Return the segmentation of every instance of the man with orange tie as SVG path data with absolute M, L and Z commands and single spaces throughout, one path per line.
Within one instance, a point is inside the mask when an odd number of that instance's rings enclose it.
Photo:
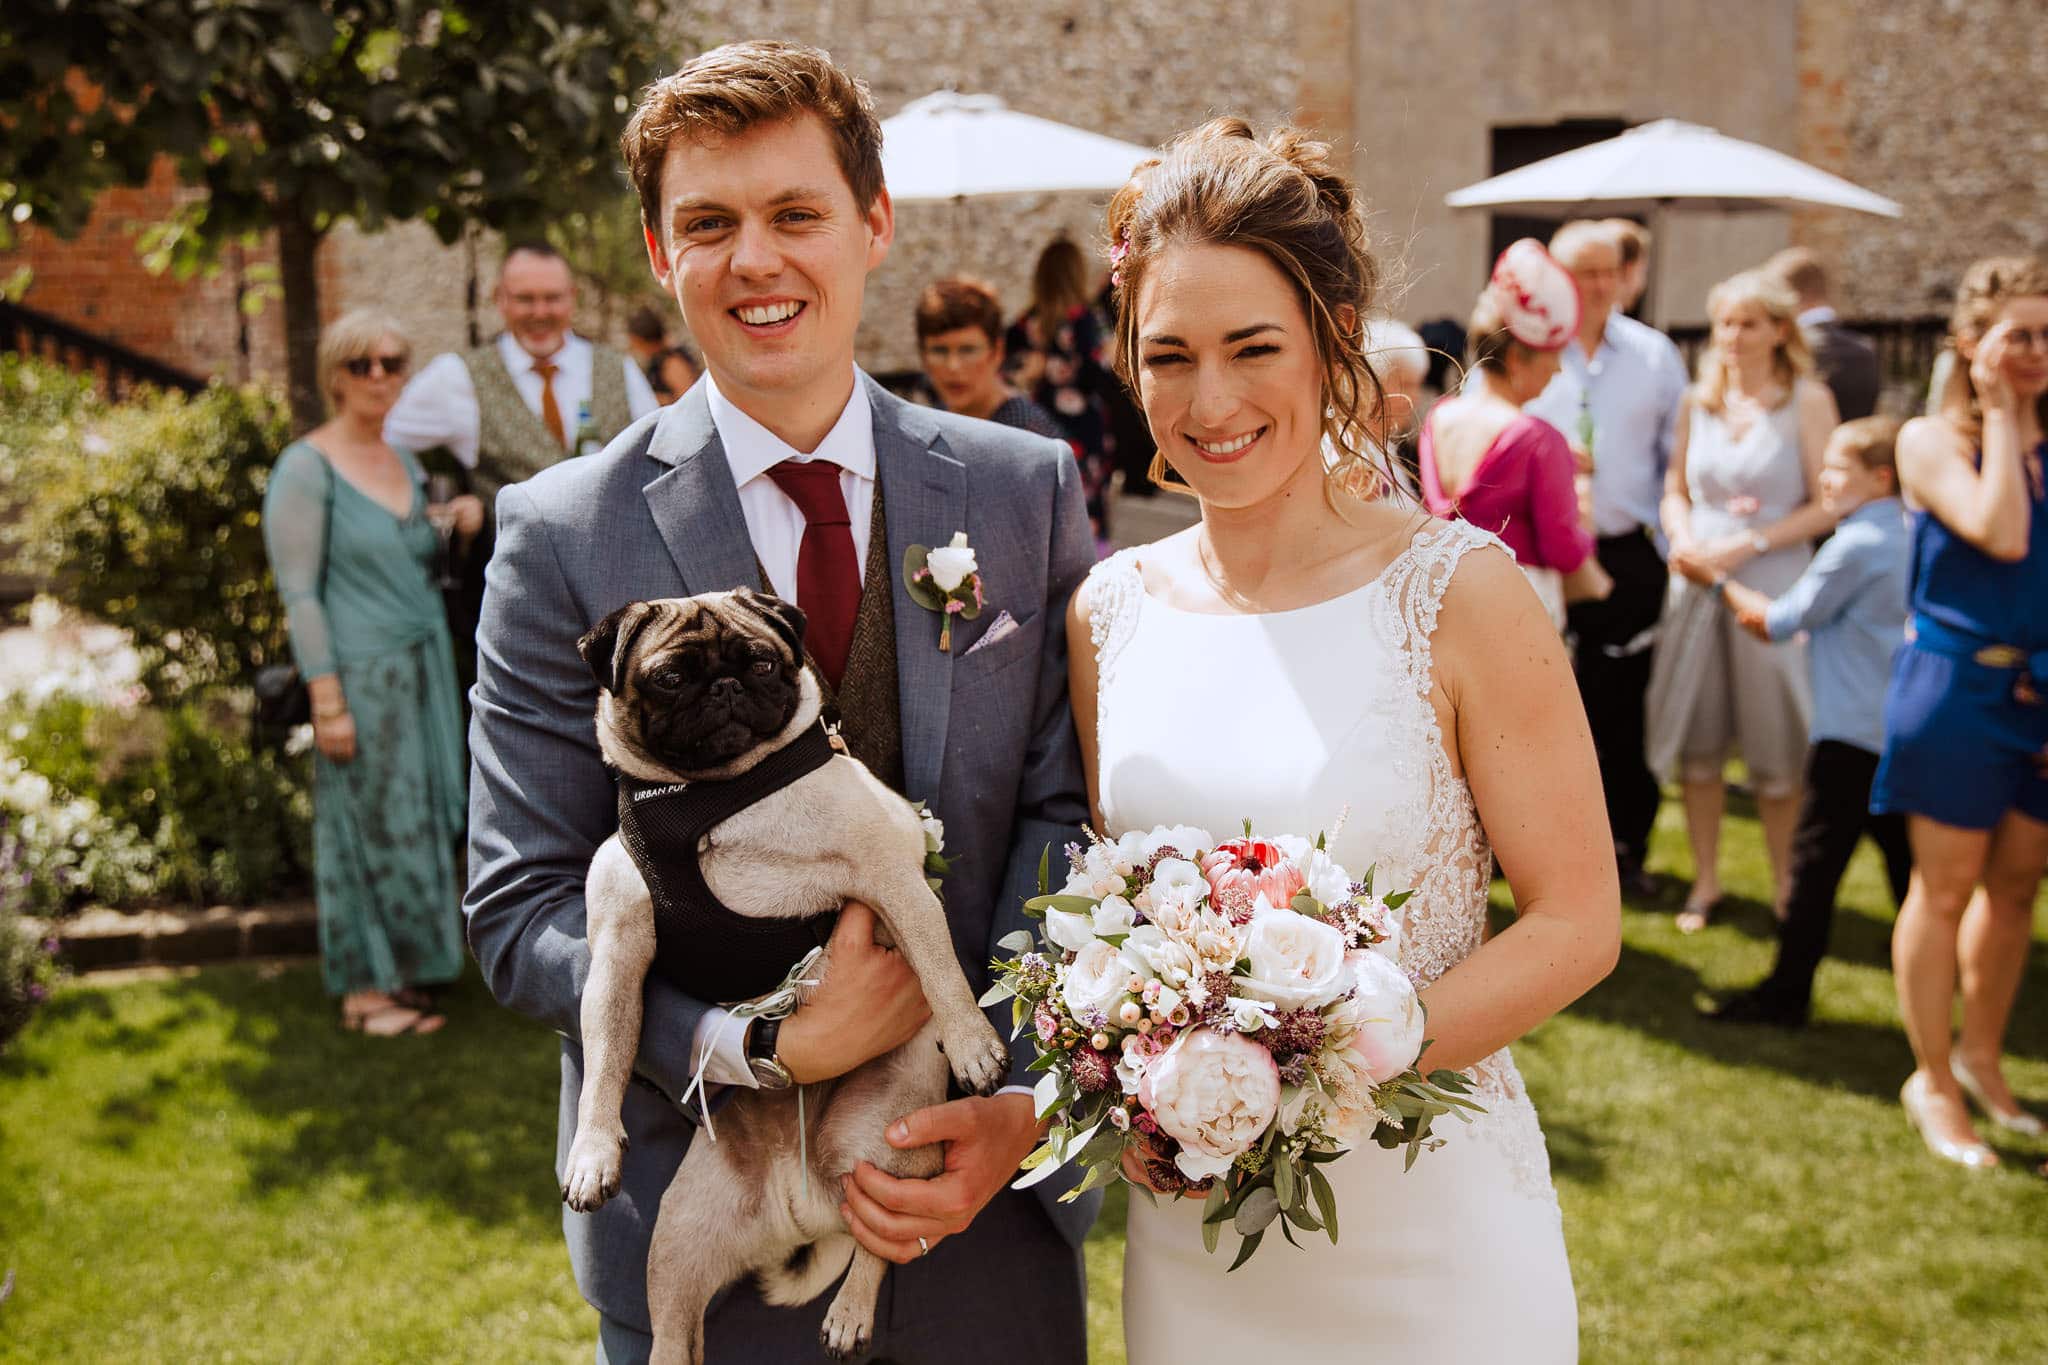
M 538 241 L 512 244 L 503 261 L 493 298 L 506 328 L 492 342 L 464 353 L 443 353 L 411 379 L 386 420 L 385 441 L 418 452 L 445 446 L 468 472 L 469 490 L 480 496 L 493 515 L 458 571 L 461 585 L 448 590 L 448 609 L 463 695 L 474 680 L 474 638 L 486 564 L 494 541 L 496 495 L 505 485 L 520 482 L 582 448 L 599 449 L 637 418 L 661 406 L 642 372 L 629 356 L 578 336 L 571 328 L 577 293 L 567 261 L 551 245 Z

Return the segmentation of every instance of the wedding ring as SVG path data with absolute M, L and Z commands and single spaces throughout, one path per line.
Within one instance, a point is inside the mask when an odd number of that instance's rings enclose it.
M 920 1256 L 928 1255 L 931 1248 L 929 1243 L 926 1238 L 919 1235 L 916 1239 L 920 1247 Z

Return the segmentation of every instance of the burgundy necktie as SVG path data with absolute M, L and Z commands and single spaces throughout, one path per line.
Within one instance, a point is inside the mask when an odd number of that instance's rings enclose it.
M 807 616 L 806 644 L 810 653 L 835 690 L 840 686 L 849 653 L 861 588 L 861 577 L 851 532 L 850 517 L 840 483 L 841 468 L 829 460 L 784 461 L 767 471 L 770 478 L 795 503 L 805 520 L 797 563 L 797 604 Z

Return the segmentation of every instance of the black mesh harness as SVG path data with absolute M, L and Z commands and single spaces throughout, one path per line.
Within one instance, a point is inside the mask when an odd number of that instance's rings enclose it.
M 651 892 L 657 941 L 653 968 L 682 990 L 702 1001 L 726 1003 L 751 999 L 778 988 L 789 971 L 811 948 L 825 944 L 837 919 L 837 910 L 802 919 L 768 919 L 741 915 L 717 900 L 706 883 L 699 861 L 699 842 L 719 823 L 825 765 L 836 752 L 822 720 L 741 775 L 727 780 L 650 783 L 617 773 L 619 837 Z

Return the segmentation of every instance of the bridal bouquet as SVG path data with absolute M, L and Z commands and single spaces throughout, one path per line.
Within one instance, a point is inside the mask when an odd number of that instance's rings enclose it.
M 1042 920 L 1042 943 L 1023 930 L 999 945 L 1018 956 L 993 963 L 1000 976 L 982 1003 L 1011 999 L 1016 1027 L 1035 1034 L 1038 1114 L 1054 1120 L 1046 1141 L 1025 1160 L 1021 1188 L 1076 1160 L 1086 1176 L 1067 1199 L 1117 1178 L 1126 1152 L 1135 1148 L 1156 1188 L 1206 1197 L 1202 1232 L 1212 1253 L 1227 1222 L 1242 1236 L 1232 1270 L 1250 1257 L 1274 1221 L 1292 1244 L 1292 1227 L 1338 1237 L 1335 1197 L 1321 1166 L 1369 1139 L 1384 1148 L 1406 1147 L 1408 1164 L 1427 1146 L 1435 1118 L 1477 1112 L 1464 1077 L 1448 1070 L 1422 1075 L 1415 1066 L 1426 1045 L 1424 1010 L 1398 961 L 1401 907 L 1410 893 L 1375 894 L 1371 869 L 1357 881 L 1328 855 L 1323 838 L 1253 837 L 1248 821 L 1244 837 L 1219 841 L 1201 829 L 1169 826 L 1066 849 L 1071 871 L 1058 892 L 1049 891 L 1049 847 L 1027 913 Z

